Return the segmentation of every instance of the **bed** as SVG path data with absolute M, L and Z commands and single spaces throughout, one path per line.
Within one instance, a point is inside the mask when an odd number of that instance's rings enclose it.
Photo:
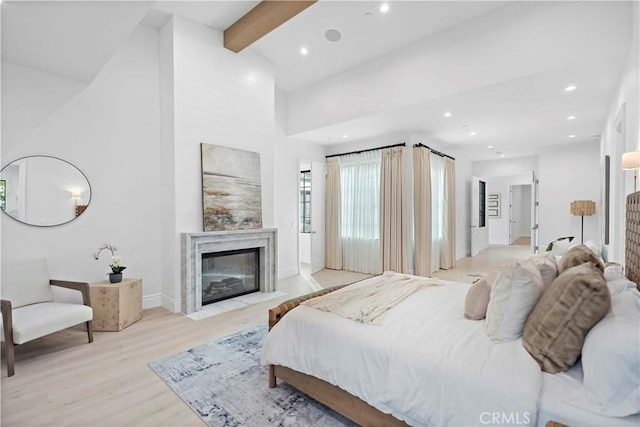
M 598 416 L 565 402 L 566 395 L 579 396 L 583 386 L 582 369 L 579 363 L 566 372 L 555 374 L 544 373 L 523 347 L 521 339 L 497 345 L 490 342 L 482 329 L 483 323 L 464 319 L 461 310 L 469 284 L 442 281 L 442 286 L 435 286 L 416 293 L 388 312 L 383 325 L 374 327 L 362 324 L 299 304 L 309 299 L 335 291 L 341 287 L 323 290 L 280 305 L 269 311 L 270 332 L 263 350 L 262 361 L 270 367 L 269 387 L 275 387 L 277 378 L 291 385 L 361 425 L 372 426 L 424 425 L 557 425 L 640 426 L 640 414 L 623 417 Z M 626 264 L 628 278 L 637 282 L 640 272 L 640 192 L 628 196 Z

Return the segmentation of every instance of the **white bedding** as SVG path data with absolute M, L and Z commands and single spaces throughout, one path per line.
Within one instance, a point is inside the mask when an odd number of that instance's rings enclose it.
M 557 374 L 543 373 L 543 382 L 541 398 L 541 407 L 539 411 L 538 426 L 542 427 L 550 420 L 558 421 L 570 426 L 635 427 L 640 426 L 640 414 L 633 415 L 621 418 L 608 417 L 592 413 L 579 408 L 570 404 L 570 400 L 576 396 L 576 391 L 582 390 L 582 372 L 581 365 L 578 361 L 569 371 Z
M 300 306 L 288 313 L 269 333 L 263 349 L 262 363 L 280 365 L 321 378 L 359 397 L 378 409 L 412 425 L 457 426 L 496 424 L 535 425 L 543 376 L 538 365 L 522 346 L 521 340 L 497 344 L 492 343 L 484 331 L 484 321 L 465 320 L 463 312 L 464 300 L 469 284 L 442 281 L 446 286 L 435 286 L 417 292 L 388 312 L 381 326 L 365 325 L 305 306 Z

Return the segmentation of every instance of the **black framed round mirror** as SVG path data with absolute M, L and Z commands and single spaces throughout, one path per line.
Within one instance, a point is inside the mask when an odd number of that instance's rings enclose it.
M 0 209 L 15 220 L 29 225 L 40 226 L 54 226 L 64 224 L 73 220 L 82 214 L 91 201 L 91 188 L 88 180 L 82 171 L 72 164 L 64 160 L 52 156 L 36 155 L 18 159 L 4 166 L 0 172 Z

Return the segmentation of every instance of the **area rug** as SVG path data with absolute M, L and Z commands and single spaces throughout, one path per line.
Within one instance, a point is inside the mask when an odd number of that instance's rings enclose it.
M 149 363 L 150 368 L 184 401 L 195 411 L 208 426 L 224 427 L 239 426 L 316 426 L 321 427 L 356 426 L 347 419 L 290 386 L 281 382 L 273 389 L 268 388 L 268 367 L 260 365 L 260 355 L 263 343 L 267 333 L 267 324 L 261 324 L 232 335 L 201 345 L 190 350 Z

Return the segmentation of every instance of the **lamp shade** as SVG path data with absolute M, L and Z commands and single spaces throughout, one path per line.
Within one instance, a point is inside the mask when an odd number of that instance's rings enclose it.
M 578 201 L 573 201 L 570 206 L 572 215 L 583 216 L 589 216 L 595 214 L 595 202 L 586 200 L 580 200 Z
M 81 198 L 82 192 L 78 190 L 74 190 L 72 191 L 71 192 L 71 198 L 77 199 Z
M 622 170 L 629 170 L 636 169 L 640 168 L 640 151 L 636 151 L 632 152 L 627 152 L 623 154 L 622 161 Z

